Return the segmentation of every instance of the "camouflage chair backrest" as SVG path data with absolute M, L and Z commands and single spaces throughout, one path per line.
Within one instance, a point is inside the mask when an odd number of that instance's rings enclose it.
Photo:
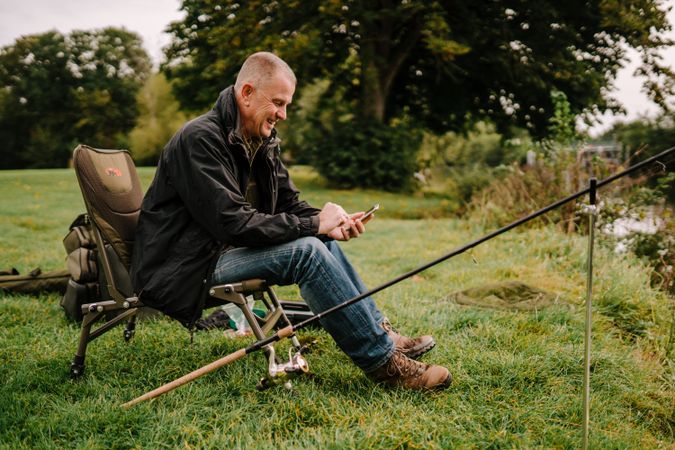
M 129 268 L 132 248 L 143 196 L 140 183 L 133 160 L 126 150 L 112 150 L 96 149 L 80 144 L 73 152 L 73 162 L 88 213 L 101 232 L 105 240 L 111 244 L 125 267 Z

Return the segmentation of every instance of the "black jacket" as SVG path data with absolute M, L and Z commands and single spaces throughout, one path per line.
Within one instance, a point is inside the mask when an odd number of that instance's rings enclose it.
M 256 210 L 244 199 L 251 166 L 244 147 L 234 134 L 238 112 L 232 88 L 222 91 L 212 110 L 186 124 L 172 138 L 163 150 L 154 179 L 144 198 L 135 239 L 131 270 L 134 288 L 143 303 L 160 310 L 190 327 L 201 314 L 213 267 L 221 251 L 228 247 L 261 247 L 291 241 L 300 237 L 317 235 L 319 210 L 298 199 L 299 193 L 279 157 L 279 148 L 275 130 L 255 156 L 252 167 L 258 181 L 260 204 Z

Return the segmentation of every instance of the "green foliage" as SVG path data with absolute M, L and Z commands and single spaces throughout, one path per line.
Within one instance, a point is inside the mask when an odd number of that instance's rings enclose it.
M 317 78 L 329 80 L 328 96 L 341 89 L 346 102 L 355 101 L 350 113 L 385 124 L 395 117 L 412 116 L 416 122 L 437 132 L 463 128 L 466 121 L 490 120 L 504 134 L 516 126 L 530 130 L 537 138 L 548 134 L 548 117 L 555 111 L 549 95 L 552 90 L 566 93 L 571 114 L 619 108 L 618 104 L 606 96 L 630 46 L 638 50 L 643 63 L 639 72 L 647 78 L 646 86 L 655 101 L 664 106 L 673 89 L 673 76 L 665 63 L 656 57 L 656 51 L 669 43 L 660 36 L 669 29 L 666 7 L 660 0 L 556 1 L 527 1 L 518 3 L 449 1 L 443 2 L 369 2 L 314 0 L 248 1 L 183 0 L 182 7 L 186 18 L 170 26 L 173 42 L 167 53 L 166 71 L 175 84 L 177 97 L 185 108 L 200 109 L 210 105 L 223 85 L 231 83 L 246 55 L 259 50 L 275 51 L 296 70 L 300 83 L 310 84 Z
M 493 182 L 495 178 L 504 177 L 509 171 L 510 165 L 524 160 L 527 149 L 531 147 L 531 140 L 523 130 L 515 130 L 510 133 L 514 136 L 508 140 L 498 132 L 493 124 L 485 122 L 478 122 L 464 133 L 448 132 L 440 136 L 425 132 L 418 158 L 423 179 L 422 192 L 426 195 L 439 195 L 452 201 L 456 212 L 464 211 L 467 204 L 475 194 Z
M 347 117 L 351 117 L 347 111 L 335 111 L 337 105 L 327 106 L 322 98 L 331 83 L 325 79 L 320 79 L 311 84 L 306 86 L 289 107 L 288 120 L 276 123 L 279 133 L 283 140 L 282 144 L 286 152 L 290 151 L 292 162 L 302 164 L 309 164 L 312 158 L 311 151 L 315 142 L 323 138 L 321 130 L 315 124 L 324 122 L 328 123 L 343 114 Z
M 174 81 L 175 94 L 184 107 L 195 110 L 210 106 L 223 85 L 233 83 L 240 65 L 251 52 L 262 50 L 275 51 L 298 72 L 300 98 L 305 100 L 298 110 L 301 119 L 286 128 L 289 147 L 294 158 L 303 163 L 312 161 L 331 182 L 349 186 L 378 186 L 360 175 L 366 172 L 381 173 L 387 189 L 402 188 L 414 170 L 406 144 L 401 141 L 399 152 L 386 156 L 380 149 L 390 146 L 385 137 L 396 132 L 380 132 L 381 126 L 405 116 L 419 127 L 443 133 L 449 129 L 464 130 L 467 123 L 490 122 L 504 137 L 520 126 L 539 138 L 553 132 L 555 141 L 566 141 L 574 135 L 573 117 L 583 112 L 619 107 L 605 96 L 625 55 L 625 44 L 639 49 L 645 63 L 644 72 L 662 81 L 649 84 L 651 91 L 665 95 L 672 90 L 668 71 L 652 55 L 664 44 L 657 35 L 669 27 L 659 0 L 633 0 L 617 5 L 612 2 L 526 2 L 508 8 L 501 2 L 423 2 L 285 1 L 215 2 L 208 0 L 184 0 L 185 19 L 170 25 L 174 40 L 167 52 L 166 74 Z M 509 160 L 508 147 L 493 141 L 478 143 L 488 153 L 474 156 L 493 167 Z M 626 15 L 617 15 L 612 8 L 620 8 Z M 361 139 L 377 138 L 377 142 L 364 143 Z M 398 159 L 401 168 L 389 168 Z M 366 162 L 373 167 L 359 167 Z
M 610 140 L 616 142 L 621 146 L 624 157 L 634 163 L 641 161 L 657 154 L 667 149 L 675 146 L 675 113 L 665 113 L 660 116 L 652 119 L 643 118 L 627 123 L 617 123 L 598 140 Z M 671 183 L 665 194 L 671 204 L 675 204 L 675 183 Z M 662 161 L 665 163 L 664 172 L 670 172 L 675 171 L 675 163 L 671 157 L 669 161 Z M 656 188 L 653 180 L 648 182 L 651 187 Z
M 633 158 L 636 162 L 647 158 L 675 145 L 675 114 L 664 114 L 653 119 L 639 119 L 629 123 L 617 123 L 600 139 L 612 139 L 620 143 L 624 148 L 624 155 L 634 155 Z
M 474 194 L 469 204 L 468 208 L 471 218 L 486 227 L 500 227 L 529 214 L 568 195 L 575 190 L 576 182 L 570 176 L 577 173 L 577 168 L 568 166 L 569 159 L 563 158 L 552 160 L 541 157 L 533 167 L 524 167 L 514 164 L 500 177 L 495 177 L 489 185 Z M 570 225 L 574 229 L 575 210 L 574 204 L 556 210 L 530 223 L 529 226 L 539 226 L 543 224 L 559 224 L 566 231 Z
M 493 167 L 502 164 L 507 157 L 503 154 L 505 148 L 502 144 L 502 136 L 496 132 L 494 125 L 486 122 L 478 122 L 465 133 L 449 132 L 439 136 L 431 133 L 425 133 L 421 148 L 418 157 L 422 166 L 428 168 L 440 166 L 464 166 L 474 164 L 487 165 Z
M 408 119 L 394 119 L 387 125 L 363 119 L 353 114 L 353 104 L 344 100 L 344 90 L 333 91 L 330 96 L 324 95 L 329 86 L 328 80 L 319 80 L 303 91 L 289 121 L 280 127 L 280 134 L 284 140 L 284 147 L 290 151 L 294 160 L 313 165 L 318 171 L 333 187 L 350 188 L 355 187 L 379 189 L 390 191 L 409 191 L 415 186 L 414 174 L 419 167 L 417 156 L 422 134 Z
M 469 207 L 473 219 L 490 226 L 502 226 L 534 212 L 583 188 L 591 176 L 601 179 L 619 170 L 616 163 L 584 152 L 574 128 L 574 117 L 570 112 L 568 102 L 563 93 L 553 92 L 552 96 L 556 112 L 550 119 L 550 136 L 557 139 L 548 139 L 531 147 L 531 151 L 537 151 L 538 159 L 534 165 L 522 167 L 514 164 L 505 176 L 497 178 L 487 187 L 472 198 Z M 675 241 L 671 209 L 665 206 L 667 193 L 672 186 L 675 175 L 671 173 L 665 177 L 653 180 L 656 184 L 655 188 L 640 185 L 652 180 L 648 176 L 632 180 L 628 178 L 621 179 L 605 190 L 598 227 L 608 233 L 604 240 L 612 247 L 630 251 L 642 258 L 653 268 L 652 281 L 666 291 L 674 291 L 672 262 L 675 258 Z M 554 223 L 568 233 L 587 230 L 587 216 L 581 213 L 581 207 L 587 200 L 582 198 L 554 210 L 531 224 Z M 657 225 L 658 230 L 649 231 L 631 230 L 630 225 L 648 219 Z M 627 221 L 629 231 L 619 236 L 611 235 L 613 227 L 624 228 Z
M 570 103 L 564 92 L 554 90 L 551 93 L 551 102 L 553 106 L 553 114 L 549 119 L 549 128 L 548 141 L 555 144 L 570 145 L 574 144 L 578 139 L 575 124 L 576 120 L 576 116 L 572 113 Z
M 675 295 L 675 273 L 673 267 L 675 260 L 675 222 L 673 218 L 673 209 L 666 204 L 666 194 L 675 181 L 675 173 L 656 179 L 656 187 L 652 188 L 637 184 L 626 189 L 621 195 L 604 199 L 601 206 L 598 224 L 607 234 L 605 241 L 610 247 L 624 251 L 629 251 L 646 261 L 654 270 L 651 277 L 653 284 L 670 293 Z
M 521 156 L 521 160 L 512 161 L 510 166 L 496 175 L 486 187 L 471 199 L 469 209 L 473 218 L 488 226 L 503 226 L 520 217 L 527 215 L 575 192 L 587 181 L 591 173 L 598 177 L 612 169 L 604 159 L 583 160 L 578 152 L 579 138 L 575 129 L 575 116 L 571 111 L 570 104 L 565 94 L 559 91 L 551 91 L 551 97 L 554 113 L 548 120 L 549 138 L 535 143 L 525 135 L 504 141 L 517 154 Z M 569 203 L 530 224 L 552 223 L 557 224 L 565 231 L 573 232 L 578 222 L 577 209 L 573 203 Z M 527 152 L 529 159 L 536 158 L 525 166 L 520 163 Z
M 133 126 L 137 115 L 135 96 L 150 68 L 149 58 L 141 46 L 141 38 L 136 34 L 117 27 L 91 31 L 74 31 L 67 36 L 54 31 L 19 38 L 13 44 L 0 49 L 0 141 L 4 142 L 0 149 L 0 168 L 37 167 L 65 167 L 76 143 L 80 142 L 99 147 L 115 147 Z
M 550 141 L 543 144 L 535 144 L 530 149 L 536 157 L 533 166 L 514 164 L 493 179 L 489 186 L 475 194 L 468 207 L 473 219 L 486 226 L 503 226 L 519 218 L 530 214 L 588 186 L 588 181 L 591 176 L 601 179 L 617 171 L 616 165 L 603 159 L 595 158 L 588 160 L 578 157 L 578 153 L 573 149 L 563 147 Z M 580 199 L 575 202 L 570 202 L 531 222 L 528 226 L 539 226 L 543 224 L 555 224 L 562 230 L 568 233 L 575 232 L 584 219 L 580 213 L 580 206 L 587 199 Z
M 389 126 L 376 123 L 364 123 L 352 118 L 334 123 L 327 129 L 316 123 L 317 129 L 325 130 L 322 138 L 307 145 L 312 164 L 332 185 L 347 188 L 356 187 L 381 189 L 388 191 L 411 191 L 414 185 L 413 173 L 418 169 L 416 156 L 421 134 L 402 120 Z
M 293 393 L 280 387 L 259 393 L 254 386 L 267 367 L 261 353 L 251 355 L 162 396 L 126 411 L 120 404 L 252 343 L 250 338 L 225 339 L 220 331 L 197 333 L 192 344 L 189 335 L 175 320 L 139 321 L 134 339 L 125 343 L 120 326 L 92 341 L 87 353 L 87 374 L 76 383 L 68 379 L 68 364 L 75 351 L 80 329 L 66 320 L 55 296 L 0 296 L 0 412 L 0 447 L 13 449 L 56 448 L 425 448 L 573 448 L 580 447 L 586 239 L 547 228 L 509 233 L 475 248 L 472 254 L 455 257 L 375 296 L 376 302 L 399 329 L 409 335 L 432 334 L 438 345 L 423 361 L 448 366 L 456 379 L 450 389 L 439 393 L 413 392 L 374 385 L 358 370 L 323 331 L 300 331 L 300 339 L 318 339 L 308 356 L 312 376 L 295 380 Z M 666 448 L 672 445 L 673 361 L 666 358 L 665 343 L 670 318 L 666 294 L 649 287 L 649 270 L 629 255 L 617 256 L 607 248 L 597 248 L 594 299 L 593 349 L 591 448 Z M 456 219 L 410 221 L 383 219 L 385 213 L 396 213 L 407 203 L 410 212 L 424 210 L 427 199 L 374 191 L 330 191 L 317 187 L 314 175 L 291 173 L 309 199 L 329 198 L 345 205 L 370 205 L 373 198 L 386 199 L 366 234 L 342 246 L 369 286 L 378 285 L 483 234 L 485 230 Z M 0 171 L 0 268 L 16 264 L 21 271 L 40 265 L 46 270 L 64 267 L 61 239 L 73 217 L 84 209 L 73 171 L 62 170 Z M 494 282 L 517 280 L 556 294 L 555 306 L 530 312 L 502 311 L 458 306 L 447 299 L 450 293 Z M 282 298 L 297 298 L 297 289 L 282 286 L 278 291 Z M 147 187 L 154 170 L 141 168 L 142 185 Z M 278 354 L 283 356 L 288 344 L 279 343 Z
M 158 73 L 151 76 L 137 95 L 137 102 L 140 113 L 135 127 L 129 134 L 129 146 L 137 164 L 156 165 L 160 154 L 165 145 L 176 131 L 183 125 L 187 118 L 185 114 L 179 110 L 179 105 L 172 94 L 170 85 L 163 74 Z
M 493 124 L 485 122 L 477 122 L 473 127 L 463 133 L 449 132 L 439 136 L 426 133 L 419 156 L 422 166 L 431 169 L 440 167 L 455 168 L 459 172 L 469 167 L 481 168 L 487 172 L 491 172 L 490 168 L 495 168 L 524 160 L 525 155 L 524 151 L 526 147 L 522 142 L 522 138 L 529 142 L 525 134 L 520 137 L 507 139 L 501 134 L 497 132 Z

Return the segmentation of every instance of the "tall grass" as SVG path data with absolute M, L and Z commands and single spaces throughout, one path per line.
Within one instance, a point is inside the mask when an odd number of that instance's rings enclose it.
M 561 234 L 551 227 L 509 233 L 377 295 L 375 299 L 397 327 L 408 334 L 431 333 L 439 344 L 424 360 L 448 366 L 456 379 L 451 389 L 435 394 L 383 388 L 368 381 L 322 330 L 303 331 L 301 338 L 318 340 L 308 357 L 313 376 L 296 381 L 292 393 L 278 387 L 261 393 L 253 387 L 266 368 L 261 354 L 252 355 L 159 398 L 126 411 L 118 405 L 252 342 L 248 338 L 227 339 L 218 331 L 197 333 L 193 344 L 181 326 L 166 318 L 139 323 L 136 337 L 128 343 L 122 339 L 122 330 L 113 330 L 90 345 L 84 379 L 69 381 L 68 368 L 78 337 L 78 326 L 65 320 L 55 295 L 28 296 L 4 295 L 0 300 L 0 448 L 495 448 L 510 447 L 577 448 L 581 443 L 584 275 L 586 242 L 582 237 Z M 636 260 L 598 248 L 596 255 L 595 312 L 591 409 L 591 447 L 596 448 L 672 448 L 674 401 L 672 361 L 666 357 L 665 346 L 670 324 L 667 297 L 649 286 L 649 270 Z M 420 211 L 426 203 L 371 191 L 329 191 L 302 171 L 296 179 L 312 203 L 330 198 L 356 211 L 378 201 L 384 207 L 365 235 L 343 246 L 370 287 L 420 265 L 486 232 L 475 223 L 454 219 L 407 221 L 386 217 L 389 210 Z M 46 269 L 63 268 L 62 234 L 82 206 L 73 173 L 68 171 L 0 172 L 0 268 L 14 265 L 23 270 L 39 265 Z M 516 279 L 554 293 L 558 299 L 547 308 L 531 312 L 480 309 L 456 305 L 446 299 L 449 293 L 490 282 Z M 297 297 L 297 288 L 279 288 L 281 297 Z M 152 171 L 142 169 L 143 184 L 147 187 Z

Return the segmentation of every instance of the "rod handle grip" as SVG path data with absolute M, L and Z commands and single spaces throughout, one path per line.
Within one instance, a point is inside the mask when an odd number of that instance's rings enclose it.
M 149 400 L 181 386 L 195 379 L 229 363 L 239 359 L 246 355 L 245 349 L 241 349 L 237 351 L 196 370 L 158 388 L 132 400 L 122 405 L 122 408 L 127 409 L 135 405 L 144 401 Z
M 596 204 L 597 196 L 596 197 L 597 189 L 597 178 L 593 177 L 591 178 L 590 179 L 589 192 L 590 202 L 591 206 Z

